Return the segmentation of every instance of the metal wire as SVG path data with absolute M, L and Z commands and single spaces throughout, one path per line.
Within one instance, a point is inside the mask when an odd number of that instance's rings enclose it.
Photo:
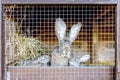
M 115 56 L 115 27 L 116 22 L 115 24 L 116 17 L 115 19 L 116 6 L 112 5 L 76 5 L 72 4 L 74 5 L 4 5 L 3 8 L 3 16 L 5 31 L 5 66 L 9 66 L 8 71 L 10 71 L 10 80 L 63 80 L 114 80 L 115 74 L 114 76 Z M 58 40 L 55 34 L 55 19 L 58 18 L 62 18 L 65 22 L 67 26 L 67 32 L 68 34 L 72 25 L 78 22 L 82 22 L 82 27 L 77 38 L 72 45 L 74 50 L 82 52 L 86 52 L 90 54 L 91 58 L 86 64 L 85 62 L 85 66 L 76 67 L 72 66 L 63 67 L 57 66 L 58 67 L 51 66 L 51 65 L 47 67 L 25 66 L 21 66 L 17 65 L 16 61 L 20 62 L 19 58 L 15 56 L 18 53 L 14 50 L 20 48 L 14 46 L 15 42 L 15 37 L 17 31 L 19 35 L 20 36 L 24 36 L 25 38 L 29 38 L 38 40 L 47 45 L 47 50 L 49 51 L 53 51 L 54 49 L 58 44 Z M 21 44 L 25 41 L 20 40 Z M 41 53 L 46 55 L 46 52 Z M 27 41 L 26 44 L 27 46 Z

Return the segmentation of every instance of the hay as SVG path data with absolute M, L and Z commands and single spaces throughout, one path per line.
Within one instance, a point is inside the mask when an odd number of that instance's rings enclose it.
M 43 54 L 49 54 L 51 53 L 47 45 L 44 44 L 44 43 L 37 39 L 32 37 L 33 36 L 29 37 L 31 36 L 28 37 L 22 34 L 25 34 L 23 33 L 22 32 L 22 28 L 21 30 L 22 23 L 26 15 L 25 15 L 21 21 L 21 22 L 18 23 L 18 21 L 16 21 L 10 17 L 10 13 L 9 15 L 7 14 L 5 14 L 5 24 L 6 32 L 6 36 L 9 36 L 7 37 L 6 38 L 6 43 L 9 42 L 13 44 L 12 46 L 14 50 L 14 53 L 10 54 L 8 54 L 11 52 L 9 51 L 8 50 L 9 53 L 6 53 L 8 55 L 6 59 L 7 59 L 7 65 L 11 65 L 12 63 L 12 65 L 19 64 L 21 61 L 26 60 L 32 60 L 42 55 Z M 12 59 L 9 60 L 9 56 L 10 56 L 13 55 Z M 13 33 L 10 34 L 9 31 Z M 8 33 L 9 35 L 7 35 Z
M 48 55 L 52 52 L 47 48 L 49 47 L 45 45 L 45 44 L 38 40 L 34 38 L 30 37 L 21 36 L 17 34 L 15 34 L 14 37 L 14 46 L 13 44 L 14 50 L 14 59 L 12 61 L 8 61 L 10 62 L 6 64 L 9 65 L 7 64 L 12 65 L 20 64 L 22 62 L 20 61 L 29 60 L 33 60 L 38 57 L 44 54 L 48 54 Z
M 14 48 L 16 52 L 16 56 L 20 58 L 21 59 L 26 60 L 33 59 L 41 55 L 42 54 L 48 54 L 49 52 L 50 51 L 46 48 L 48 47 L 46 46 L 40 41 L 34 38 L 30 37 L 20 36 L 16 34 L 15 37 L 14 44 Z

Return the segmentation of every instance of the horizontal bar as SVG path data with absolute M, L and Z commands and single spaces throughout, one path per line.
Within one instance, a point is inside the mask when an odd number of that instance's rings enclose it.
M 27 69 L 32 68 L 36 68 L 40 69 L 43 68 L 73 68 L 78 69 L 76 68 L 83 69 L 99 69 L 99 68 L 103 69 L 107 69 L 116 68 L 112 66 L 78 66 L 80 67 L 71 66 L 67 67 L 69 66 L 52 66 L 48 67 L 50 66 L 44 67 L 40 66 L 42 67 L 36 66 L 9 66 L 7 67 L 11 69 L 14 68 L 15 69 L 20 68 Z
M 117 4 L 117 0 L 2 0 L 2 4 Z

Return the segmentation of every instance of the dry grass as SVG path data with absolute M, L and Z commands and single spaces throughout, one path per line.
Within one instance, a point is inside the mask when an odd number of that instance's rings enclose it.
M 13 41 L 9 40 L 11 41 L 7 41 L 5 42 L 9 42 L 13 43 L 12 47 L 14 47 L 14 53 L 11 54 L 7 53 L 5 53 L 9 55 L 7 59 L 9 60 L 9 56 L 14 55 L 13 59 L 14 57 L 14 59 L 11 60 L 13 61 L 6 61 L 10 63 L 6 63 L 9 64 L 13 63 L 12 64 L 14 63 L 15 65 L 17 62 L 17 64 L 24 60 L 31 60 L 36 58 L 37 57 L 42 55 L 43 54 L 49 54 L 51 53 L 47 45 L 46 45 L 41 41 L 37 39 L 32 37 L 28 37 L 24 35 L 20 35 L 25 33 L 20 33 L 22 32 L 21 25 L 22 27 L 22 23 L 25 17 L 24 15 L 23 20 L 21 20 L 21 22 L 19 23 L 10 17 L 10 14 L 7 14 L 4 16 L 6 20 L 5 21 L 5 28 L 9 28 L 9 30 L 11 30 L 10 28 L 14 29 L 13 28 L 15 29 L 12 31 L 16 32 L 11 34 L 12 35 L 5 35 L 10 37 L 8 38 L 11 39 L 11 37 Z M 7 34 L 9 34 L 8 32 Z

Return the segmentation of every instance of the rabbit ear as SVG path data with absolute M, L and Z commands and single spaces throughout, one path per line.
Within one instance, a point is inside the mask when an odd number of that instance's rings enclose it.
M 55 24 L 55 31 L 57 36 L 59 40 L 63 40 L 65 37 L 66 29 L 66 25 L 64 21 L 60 18 L 57 18 Z
M 80 22 L 77 24 L 73 25 L 70 31 L 69 36 L 70 43 L 72 44 L 72 43 L 76 38 L 79 33 L 81 27 L 81 23 Z

